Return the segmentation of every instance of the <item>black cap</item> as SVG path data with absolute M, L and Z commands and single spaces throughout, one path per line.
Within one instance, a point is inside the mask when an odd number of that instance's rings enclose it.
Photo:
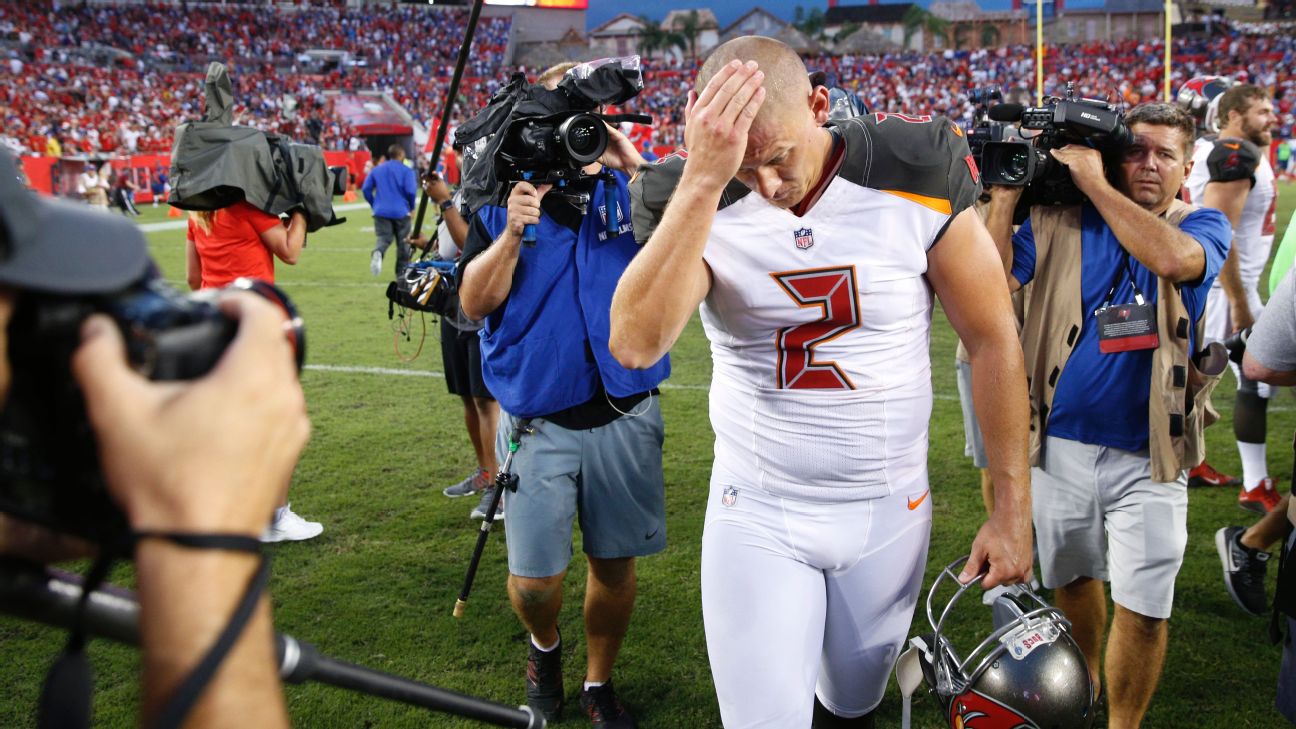
M 119 290 L 140 279 L 148 269 L 149 257 L 144 236 L 135 224 L 123 218 L 79 204 L 44 198 L 24 187 L 19 181 L 14 160 L 6 153 L 0 153 L 0 285 L 59 294 L 98 294 Z

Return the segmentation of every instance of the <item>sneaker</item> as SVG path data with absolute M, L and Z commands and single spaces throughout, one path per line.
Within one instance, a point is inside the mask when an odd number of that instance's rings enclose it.
M 1245 547 L 1240 541 L 1245 529 L 1239 525 L 1218 529 L 1215 539 L 1217 548 L 1223 567 L 1224 581 L 1229 593 L 1237 604 L 1248 614 L 1260 616 L 1266 614 L 1269 603 L 1265 587 L 1265 573 L 1270 554 L 1264 551 Z
M 323 530 L 322 524 L 305 520 L 290 509 L 289 504 L 276 512 L 276 517 L 269 527 L 262 534 L 261 541 L 267 543 L 286 541 L 299 541 L 313 538 L 321 534 Z
M 371 255 L 370 270 L 372 275 L 376 277 L 376 276 L 380 275 L 382 267 L 382 259 L 383 257 L 381 252 L 374 250 Z
M 562 684 L 562 645 L 560 636 L 558 645 L 550 652 L 540 651 L 528 637 L 528 654 L 526 666 L 526 692 L 527 706 L 543 716 L 546 721 L 555 722 L 559 719 L 564 699 L 564 692 Z
M 458 498 L 477 493 L 491 485 L 491 480 L 487 471 L 479 468 L 460 482 L 443 489 L 443 495 L 452 498 Z
M 476 520 L 484 520 L 492 498 L 495 492 L 495 485 L 490 485 L 481 491 L 481 497 L 478 504 L 470 513 L 470 518 Z M 502 497 L 497 506 L 494 521 L 500 521 L 504 516 L 504 500 Z
M 1200 465 L 1190 470 L 1188 476 L 1188 487 L 1241 487 L 1241 478 L 1227 475 L 1216 470 L 1204 460 Z
M 618 699 L 611 679 L 602 685 L 582 690 L 579 698 L 582 709 L 590 719 L 593 726 L 609 729 L 635 729 L 637 725 L 634 718 Z
M 1243 508 L 1263 515 L 1276 507 L 1282 498 L 1276 488 L 1275 479 L 1267 477 L 1254 489 L 1241 491 L 1238 498 L 1239 506 Z

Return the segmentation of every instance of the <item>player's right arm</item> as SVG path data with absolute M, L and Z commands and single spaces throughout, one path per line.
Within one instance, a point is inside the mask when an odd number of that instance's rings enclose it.
M 1254 183 L 1254 173 L 1259 161 L 1259 155 L 1254 146 L 1244 140 L 1222 138 L 1217 140 L 1207 160 L 1210 177 L 1203 194 L 1202 206 L 1220 210 L 1227 216 L 1234 231 L 1239 229 L 1246 200 Z M 1229 301 L 1231 322 L 1234 332 L 1250 326 L 1255 322 L 1240 275 L 1236 239 L 1220 272 L 1219 281 Z
M 763 74 L 751 62 L 748 66 L 735 61 L 719 71 L 700 95 L 691 90 L 685 112 L 688 157 L 675 190 L 653 233 L 624 272 L 614 294 L 611 311 L 610 351 L 624 367 L 648 368 L 667 353 L 710 288 L 710 273 L 702 255 L 723 191 L 736 174 L 745 153 L 748 131 L 765 97 Z

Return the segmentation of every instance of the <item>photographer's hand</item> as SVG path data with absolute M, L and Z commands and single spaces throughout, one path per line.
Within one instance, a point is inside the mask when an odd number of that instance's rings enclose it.
M 516 236 L 517 241 L 520 241 L 525 226 L 529 224 L 538 224 L 540 220 L 542 197 L 552 188 L 552 184 L 543 184 L 537 187 L 526 181 L 522 181 L 515 184 L 510 194 L 507 205 L 507 233 Z
M 988 189 L 990 194 L 990 203 L 985 213 L 985 225 L 995 243 L 1010 289 L 1014 291 L 1022 286 L 1011 274 L 1013 259 L 1012 237 L 1013 233 L 1013 216 L 1025 188 L 1020 186 L 990 185 Z
M 1052 156 L 1060 163 L 1067 167 L 1076 186 L 1089 197 L 1095 195 L 1099 186 L 1110 185 L 1106 177 L 1101 153 L 1097 150 L 1082 145 L 1070 144 L 1060 148 L 1051 150 Z
M 440 204 L 450 200 L 452 196 L 448 186 L 436 172 L 430 172 L 425 176 L 423 185 L 425 193 L 436 203 Z
M 618 170 L 629 176 L 633 175 L 636 170 L 646 162 L 633 143 L 618 129 L 610 125 L 606 125 L 608 133 L 608 144 L 604 153 L 598 160 L 603 166 Z
M 103 470 L 108 486 L 136 530 L 241 533 L 256 536 L 263 530 L 308 438 L 310 428 L 291 350 L 283 332 L 283 314 L 279 309 L 253 295 L 225 295 L 219 303 L 224 313 L 239 320 L 238 334 L 210 375 L 189 383 L 151 383 L 128 366 L 121 334 L 111 320 L 101 316 L 90 317 L 83 329 L 83 342 L 73 359 L 74 372 L 85 393 L 89 418 L 97 435 Z
M 83 328 L 83 342 L 73 358 L 73 371 L 85 394 L 89 419 L 96 432 L 105 480 L 136 531 L 261 534 L 310 434 L 304 399 L 283 329 L 283 314 L 271 304 L 249 294 L 232 294 L 219 301 L 224 313 L 239 320 L 238 333 L 221 360 L 207 376 L 189 383 L 152 383 L 128 367 L 122 338 L 114 322 L 102 316 L 90 317 Z M 216 549 L 195 549 L 148 537 L 135 548 L 144 660 L 144 720 L 149 724 L 214 643 L 230 619 L 260 562 L 256 555 Z M 252 617 L 188 717 L 186 727 L 287 727 L 289 723 L 278 675 L 268 596 L 262 596 Z

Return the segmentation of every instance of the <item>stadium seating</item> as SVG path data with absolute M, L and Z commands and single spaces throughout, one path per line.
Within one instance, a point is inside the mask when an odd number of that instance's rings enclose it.
M 462 8 L 319 8 L 284 10 L 233 6 L 194 13 L 172 6 L 64 6 L 55 14 L 47 2 L 0 4 L 0 60 L 0 143 L 19 153 L 45 154 L 47 137 L 58 136 L 63 154 L 168 151 L 174 125 L 201 114 L 201 71 L 210 59 L 230 63 L 237 88 L 239 121 L 300 139 L 316 139 L 329 150 L 359 149 L 363 143 L 335 111 L 326 90 L 378 89 L 430 128 L 440 112 L 468 15 Z M 867 56 L 828 55 L 806 59 L 810 67 L 831 72 L 872 110 L 940 113 L 970 123 L 973 111 L 966 92 L 975 87 L 1034 88 L 1034 48 L 1010 45 L 999 49 Z M 1261 25 L 1242 35 L 1175 41 L 1174 84 L 1200 74 L 1230 74 L 1274 90 L 1282 121 L 1276 137 L 1291 137 L 1296 116 L 1296 38 Z M 1050 46 L 1046 63 L 1046 93 L 1061 93 L 1069 81 L 1082 96 L 1132 104 L 1161 97 L 1163 48 L 1159 40 Z M 655 116 L 651 137 L 641 129 L 634 137 L 662 149 L 683 143 L 683 103 L 694 69 L 649 63 L 645 92 L 627 106 Z M 500 66 L 510 41 L 511 22 L 506 18 L 482 18 L 457 105 L 456 123 L 483 106 L 511 70 Z M 321 48 L 336 52 L 331 62 L 307 53 Z

